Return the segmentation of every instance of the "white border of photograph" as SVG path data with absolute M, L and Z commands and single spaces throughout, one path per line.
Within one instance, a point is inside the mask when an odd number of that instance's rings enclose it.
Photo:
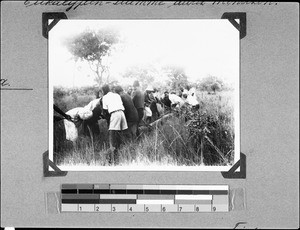
M 128 167 L 122 166 L 83 166 L 79 165 L 73 166 L 59 166 L 60 169 L 64 171 L 162 171 L 160 172 L 169 171 L 228 171 L 240 158 L 240 64 L 241 60 L 240 51 L 240 44 L 239 31 L 226 19 L 138 19 L 130 20 L 132 19 L 116 20 L 117 19 L 107 20 L 97 19 L 93 20 L 81 19 L 83 20 L 73 19 L 69 19 L 65 20 L 61 20 L 56 26 L 63 21 L 78 21 L 76 22 L 85 21 L 95 21 L 99 22 L 104 21 L 149 21 L 153 20 L 154 21 L 160 20 L 167 21 L 183 21 L 181 20 L 190 21 L 201 21 L 205 20 L 216 21 L 226 21 L 236 31 L 236 35 L 238 39 L 239 58 L 237 66 L 239 75 L 234 84 L 235 89 L 234 112 L 234 123 L 235 127 L 234 132 L 235 137 L 234 142 L 235 148 L 234 161 L 232 165 L 226 166 L 160 166 L 158 165 L 156 166 L 152 164 L 149 168 L 145 168 L 145 166 L 132 166 Z M 49 33 L 48 44 L 48 78 L 49 84 L 48 86 L 49 107 L 49 159 L 53 161 L 53 98 L 53 80 L 51 77 L 52 73 L 50 59 L 51 61 L 51 46 L 50 42 L 51 38 L 51 32 L 55 30 L 55 26 Z M 52 169 L 49 167 L 50 171 Z

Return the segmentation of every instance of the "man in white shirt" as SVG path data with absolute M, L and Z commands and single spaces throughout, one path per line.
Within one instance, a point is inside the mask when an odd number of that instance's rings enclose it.
M 179 107 L 183 106 L 184 102 L 182 99 L 182 98 L 175 94 L 175 92 L 171 92 L 171 94 L 169 94 L 169 99 L 171 102 L 171 104 L 174 109 L 174 107 L 181 108 Z
M 128 128 L 124 112 L 124 108 L 120 95 L 116 93 L 111 92 L 109 86 L 105 84 L 102 88 L 103 94 L 104 95 L 102 100 L 103 104 L 103 109 L 108 111 L 106 112 L 108 112 L 110 116 L 109 123 L 109 139 L 110 147 L 113 152 L 114 157 L 113 158 L 114 164 L 118 163 L 118 156 L 116 155 L 117 151 L 120 145 L 120 137 L 119 132 Z
M 200 108 L 199 101 L 197 99 L 196 93 L 196 89 L 197 88 L 193 87 L 189 90 L 187 99 L 188 103 L 192 106 L 192 109 L 197 110 Z

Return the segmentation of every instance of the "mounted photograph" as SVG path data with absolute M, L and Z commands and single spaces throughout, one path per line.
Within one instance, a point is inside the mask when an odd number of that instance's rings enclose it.
M 240 46 L 239 31 L 226 19 L 180 19 L 134 20 L 78 20 L 62 19 L 49 32 L 48 38 L 49 108 L 49 158 L 63 171 L 228 171 L 240 158 Z

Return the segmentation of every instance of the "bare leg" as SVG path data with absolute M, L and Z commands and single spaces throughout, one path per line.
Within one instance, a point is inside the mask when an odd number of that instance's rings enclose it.
M 113 156 L 114 148 L 114 132 L 113 130 L 109 130 L 109 143 L 110 147 L 109 152 L 109 164 L 113 164 L 114 162 Z
M 117 156 L 118 149 L 120 145 L 120 134 L 115 130 L 111 130 L 109 131 L 109 135 L 110 153 L 110 163 L 113 163 L 114 165 L 118 164 L 118 154 Z

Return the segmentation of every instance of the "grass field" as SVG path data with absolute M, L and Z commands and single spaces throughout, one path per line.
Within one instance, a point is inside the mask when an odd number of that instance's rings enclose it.
M 215 94 L 207 94 L 207 92 L 200 92 L 196 95 L 200 103 L 200 110 L 194 113 L 189 110 L 183 110 L 163 122 L 163 124 L 146 131 L 140 138 L 135 141 L 128 143 L 122 145 L 118 152 L 119 162 L 118 166 L 127 166 L 142 165 L 146 167 L 159 166 L 174 166 L 227 165 L 233 163 L 234 155 L 234 131 L 233 108 L 233 95 L 231 91 L 228 91 Z M 100 119 L 99 124 L 101 132 L 94 140 L 93 146 L 90 137 L 80 137 L 76 144 L 75 148 L 66 141 L 61 141 L 59 146 L 57 146 L 58 151 L 54 155 L 54 161 L 59 166 L 85 165 L 102 166 L 109 166 L 109 160 L 108 162 L 110 152 L 108 146 L 108 134 L 106 121 Z M 75 107 L 83 106 L 89 103 L 94 97 L 93 92 L 89 91 L 84 93 L 77 92 L 76 97 L 68 92 L 60 89 L 54 97 L 54 102 L 65 111 Z M 59 132 L 62 123 L 58 122 L 55 126 L 54 131 L 54 138 L 60 138 L 64 134 Z M 192 120 L 192 122 L 185 122 L 188 120 Z

